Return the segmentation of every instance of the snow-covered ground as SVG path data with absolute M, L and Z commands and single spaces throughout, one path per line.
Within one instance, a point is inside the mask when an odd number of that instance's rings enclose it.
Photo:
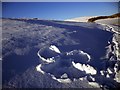
M 115 56 L 120 57 L 120 49 L 118 47 L 120 45 L 119 41 L 120 43 L 119 39 L 120 41 L 120 29 L 119 31 L 120 24 L 119 26 L 120 22 L 119 24 L 120 19 L 118 16 L 117 18 L 113 18 L 101 19 L 95 21 L 95 23 L 101 24 L 103 27 L 101 28 L 105 28 L 105 30 L 112 32 L 116 33 L 115 34 L 114 38 L 112 39 L 116 38 L 117 39 L 112 41 L 115 43 L 116 43 L 116 46 L 117 50 L 116 48 L 116 53 L 117 55 Z M 78 22 L 88 22 L 88 19 L 93 18 L 98 16 L 89 16 L 87 17 L 81 17 L 75 18 L 67 19 L 64 21 Z
M 19 19 L 3 19 L 3 30 L 2 34 L 3 36 L 2 41 L 3 47 L 2 45 L 3 55 L 3 85 L 7 87 L 34 87 L 42 88 L 47 87 L 47 88 L 51 87 L 55 88 L 56 87 L 67 88 L 72 87 L 76 88 L 81 87 L 87 88 L 94 87 L 92 88 L 99 87 L 105 87 L 109 88 L 114 87 L 119 87 L 120 75 L 120 68 L 119 47 L 119 43 L 115 36 L 120 32 L 116 33 L 116 26 L 103 24 L 93 23 L 87 23 L 85 17 L 80 20 L 84 21 L 86 22 L 75 22 L 47 20 Z M 55 82 L 52 85 L 51 82 Z
M 110 18 L 106 19 L 96 20 L 95 22 L 103 24 L 106 24 L 111 25 L 111 24 L 115 25 L 119 25 L 118 20 L 119 22 L 120 18 Z

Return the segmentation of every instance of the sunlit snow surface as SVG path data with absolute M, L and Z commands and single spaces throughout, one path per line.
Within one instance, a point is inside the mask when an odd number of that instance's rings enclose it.
M 57 52 L 55 53 L 60 53 L 60 51 L 56 46 L 52 45 L 48 48 L 51 49 L 53 51 Z
M 93 75 L 97 73 L 97 72 L 94 68 L 87 64 L 88 65 L 83 64 L 83 65 L 79 63 L 75 64 L 76 63 L 72 62 L 73 66 L 78 69 L 82 71 L 84 71 L 88 74 L 89 74 Z
M 3 63 L 3 85 L 9 87 L 7 86 L 14 87 L 31 87 L 31 88 L 35 87 L 42 88 L 47 87 L 45 88 L 54 87 L 52 88 L 59 87 L 68 87 L 66 88 L 73 87 L 75 88 L 80 87 L 84 88 L 97 87 L 101 87 L 105 88 L 118 87 L 120 80 L 120 69 L 119 46 L 119 42 L 115 36 L 120 33 L 116 29 L 117 26 L 103 24 L 91 23 L 68 22 L 64 21 L 45 20 L 23 19 L 3 19 L 3 33 L 2 31 L 3 36 L 2 40 L 3 44 L 2 47 L 3 53 L 2 57 L 3 57 L 2 65 Z

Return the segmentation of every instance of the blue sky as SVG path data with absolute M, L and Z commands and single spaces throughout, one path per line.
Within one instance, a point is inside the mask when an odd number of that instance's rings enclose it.
M 110 15 L 116 13 L 118 13 L 118 3 L 112 2 L 3 2 L 2 5 L 2 10 L 3 8 L 2 13 L 3 17 L 11 17 L 20 18 L 24 17 L 29 18 L 33 18 L 35 17 L 45 19 L 53 19 L 62 20 L 70 18 L 85 16 L 91 16 L 106 15 Z

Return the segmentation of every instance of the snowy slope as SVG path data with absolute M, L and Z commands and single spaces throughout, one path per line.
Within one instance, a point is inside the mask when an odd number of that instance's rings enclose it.
M 115 37 L 116 33 L 112 31 L 117 27 L 112 28 L 108 26 L 95 23 L 70 22 L 64 21 L 44 20 L 22 19 L 3 19 L 3 30 L 2 34 L 3 36 L 2 40 L 3 58 L 3 83 L 4 87 L 28 88 L 34 88 L 32 87 L 43 88 L 65 88 L 63 87 L 70 88 L 96 88 L 105 87 L 103 88 L 119 87 L 120 63 L 118 55 L 118 42 Z
M 94 21 L 97 23 L 105 24 L 114 25 L 119 25 L 119 22 L 118 22 L 120 19 L 120 18 L 110 18 L 106 19 L 103 19 Z
M 96 17 L 94 16 L 88 16 L 84 17 L 81 17 L 68 19 L 64 20 L 65 21 L 78 22 L 87 22 L 89 18 Z
M 119 25 L 118 20 L 119 22 L 120 18 L 109 18 L 105 19 L 101 19 L 94 21 L 97 23 L 104 24 L 108 24 L 111 25 L 109 24 Z M 98 16 L 89 16 L 87 17 L 81 17 L 68 19 L 64 20 L 65 21 L 78 22 L 88 22 L 88 19 L 93 18 Z

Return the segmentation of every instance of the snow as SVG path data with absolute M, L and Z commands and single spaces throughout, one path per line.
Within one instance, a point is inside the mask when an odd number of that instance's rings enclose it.
M 104 76 L 104 71 L 102 70 L 101 69 L 100 74 Z
M 90 78 L 93 80 L 91 81 L 95 81 L 95 77 L 94 79 L 91 75 Z
M 64 20 L 65 21 L 78 22 L 87 22 L 89 18 L 96 17 L 94 16 L 88 16 L 84 17 L 81 17 L 68 19 Z
M 87 56 L 88 58 L 88 60 L 89 62 L 91 58 L 89 54 L 82 51 L 80 51 L 80 53 Z
M 42 70 L 41 69 L 41 64 L 40 64 L 36 66 L 36 69 L 37 71 L 43 73 L 41 74 L 45 74 L 46 73 Z
M 54 74 L 50 73 L 51 71 L 50 72 L 48 71 L 56 68 L 58 68 L 57 70 L 65 71 L 61 69 L 63 68 L 62 67 L 60 62 L 64 62 L 61 57 L 62 55 L 63 54 L 65 58 L 66 57 L 71 57 L 69 58 L 68 58 L 68 62 L 66 62 L 66 64 L 69 64 L 70 61 L 71 63 L 71 66 L 73 66 L 73 68 L 75 68 L 87 73 L 88 74 L 92 74 L 92 75 L 96 74 L 95 70 L 92 68 L 94 67 L 92 67 L 87 64 L 88 65 L 83 64 L 83 65 L 79 63 L 76 64 L 73 62 L 75 59 L 74 58 L 76 55 L 82 59 L 79 61 L 83 60 L 85 62 L 90 61 L 91 58 L 89 54 L 81 50 L 75 50 L 68 52 L 64 52 L 67 54 L 61 53 L 60 51 L 56 46 L 52 45 L 51 46 L 44 48 L 40 49 L 37 54 L 41 60 L 46 62 L 47 63 L 47 67 L 45 69 L 51 77 L 55 80 L 56 80 L 61 83 L 70 83 L 71 81 L 70 77 L 69 79 L 67 73 L 64 73 L 64 74 L 59 77 L 61 78 L 56 78 Z M 45 59 L 44 57 L 39 54 L 42 54 L 44 51 L 44 49 L 46 53 L 46 50 L 50 50 L 55 52 L 58 53 L 59 58 L 54 58 L 57 56 Z M 42 65 L 44 69 L 44 64 L 41 64 L 36 67 L 37 71 L 41 72 L 43 74 L 46 72 L 41 70 Z M 72 62 L 71 61 L 71 58 L 73 61 Z M 69 68 L 68 66 L 65 67 Z M 50 53 L 48 54 L 53 54 L 51 53 Z M 59 55 L 60 53 L 61 55 Z M 67 72 L 66 70 L 65 72 Z M 72 58 L 73 57 L 73 59 Z
M 94 22 L 101 24 L 108 24 L 106 25 L 114 24 L 118 24 L 118 22 L 120 18 L 109 18 L 107 19 L 103 19 L 97 20 Z
M 51 45 L 49 48 L 49 49 L 54 51 L 58 53 L 61 53 L 59 49 L 54 45 Z
M 89 62 L 91 60 L 91 56 L 87 53 L 81 50 L 72 50 L 74 51 L 67 52 L 65 53 L 69 56 L 70 55 L 78 55 L 82 57 L 86 57 L 87 58 L 87 62 Z
M 68 76 L 65 72 L 61 77 L 62 78 L 68 78 Z
M 96 23 L 103 24 L 110 25 L 114 24 L 119 25 L 118 20 L 119 22 L 120 18 L 108 18 L 106 19 L 100 19 L 95 21 Z M 88 22 L 88 19 L 93 18 L 98 16 L 87 16 L 85 17 L 80 17 L 68 19 L 64 20 L 64 21 L 77 22 Z
M 55 62 L 54 57 L 49 58 L 45 59 L 44 57 L 40 55 L 42 50 L 40 49 L 37 53 L 38 57 L 43 61 L 47 63 L 50 63 Z M 49 48 L 45 48 L 47 49 L 54 52 L 59 53 L 60 53 L 60 51 L 55 45 L 51 45 Z
M 41 56 L 39 52 L 41 51 L 39 50 L 37 54 L 41 60 L 47 63 L 50 63 L 55 62 L 54 58 L 50 58 L 46 59 L 45 58 Z
M 61 77 L 61 79 L 58 79 L 53 75 L 49 73 L 47 74 L 51 75 L 52 78 L 57 81 L 61 83 L 71 83 L 71 81 L 68 77 L 67 74 L 63 74 Z M 36 66 L 36 70 L 41 73 L 44 74 L 46 73 L 42 70 L 41 69 L 42 64 L 38 64 L 40 65 Z M 64 78 L 65 78 L 65 79 L 64 80 Z
M 107 74 L 106 77 L 109 78 L 110 78 L 109 74 Z
M 58 79 L 53 75 L 51 75 L 53 79 L 61 83 L 71 83 L 71 80 L 69 78 L 63 79 Z
M 113 79 L 120 83 L 120 70 L 115 76 L 117 78 Z
M 15 52 L 9 52 L 12 53 L 18 53 L 18 51 L 14 50 L 14 47 L 21 50 L 20 53 L 24 49 L 17 47 L 17 45 L 21 45 L 25 46 L 26 44 L 27 43 L 28 46 L 32 46 L 29 48 L 35 48 L 35 52 L 34 50 L 31 52 L 37 54 L 38 57 L 35 58 L 35 61 L 39 56 L 40 64 L 36 66 L 36 70 L 44 75 L 45 74 L 49 75 L 55 80 L 61 83 L 74 83 L 74 80 L 78 81 L 79 80 L 83 80 L 84 82 L 85 78 L 83 77 L 91 75 L 90 77 L 91 78 L 87 77 L 94 82 L 89 82 L 89 84 L 97 86 L 97 83 L 96 84 L 95 82 L 96 78 L 92 77 L 92 75 L 98 77 L 100 77 L 97 73 L 98 71 L 99 73 L 99 65 L 101 65 L 100 68 L 100 76 L 103 77 L 108 79 L 113 80 L 110 75 L 111 74 L 117 73 L 117 69 L 118 65 L 116 63 L 116 67 L 112 68 L 113 69 L 107 68 L 106 69 L 108 70 L 102 70 L 106 67 L 102 67 L 105 60 L 110 61 L 106 58 L 105 58 L 107 49 L 109 49 L 110 52 L 111 50 L 112 49 L 106 48 L 108 44 L 107 42 L 111 43 L 112 42 L 108 41 L 109 39 L 116 44 L 114 46 L 115 51 L 112 51 L 114 55 L 115 52 L 118 59 L 118 57 L 119 52 L 118 43 L 111 32 L 113 32 L 116 34 L 120 34 L 110 25 L 103 24 L 87 23 L 77 23 L 73 22 L 45 21 L 40 20 L 38 21 L 39 23 L 34 22 L 34 20 L 30 22 L 29 23 L 29 19 L 26 23 L 24 22 L 19 21 L 15 20 L 9 22 L 12 22 L 7 25 L 8 21 L 10 20 L 7 20 L 3 28 L 3 36 L 4 34 L 3 40 L 5 44 L 3 44 L 4 48 L 3 51 L 17 51 Z M 23 40 L 23 42 L 25 38 L 25 42 L 26 43 L 16 42 L 19 40 Z M 117 77 L 115 78 L 114 78 L 117 82 L 120 81 Z M 36 52 L 36 48 L 40 48 L 38 52 Z M 36 23 L 34 24 L 30 24 L 31 22 Z M 30 60 L 32 56 L 30 53 Z M 6 65 L 7 67 L 6 63 L 4 63 L 4 67 Z M 102 59 L 103 56 L 105 59 Z M 84 16 L 83 20 L 84 18 L 87 21 Z M 30 42 L 26 42 L 27 41 L 31 41 Z M 105 75 L 103 74 L 107 74 L 107 76 Z M 34 60 L 32 63 L 35 62 Z M 99 82 L 99 78 L 98 83 L 102 82 Z M 71 74 L 72 78 L 70 76 Z M 15 28 L 17 29 L 12 29 Z M 106 37 L 101 37 L 104 36 Z M 35 45 L 32 44 L 34 43 Z
M 114 71 L 114 72 L 118 72 L 117 71 L 118 64 L 115 64 Z
M 79 78 L 79 80 L 83 81 L 84 80 L 83 76 L 82 78 Z
M 110 68 L 107 68 L 108 73 L 111 74 L 113 73 Z
M 56 79 L 58 82 L 63 83 L 71 83 L 71 81 L 68 77 L 68 79 Z
M 102 25 L 102 27 L 103 29 L 108 31 L 113 32 L 116 34 L 120 35 L 120 33 L 118 29 L 118 26 L 116 30 L 114 28 L 112 24 L 110 24 L 98 23 L 98 24 Z M 115 25 L 116 25 L 116 24 L 115 23 Z
M 82 71 L 84 71 L 88 74 L 95 75 L 97 72 L 93 67 L 87 64 L 88 65 L 83 64 L 83 65 L 79 63 L 75 63 L 72 61 L 73 66 L 78 69 Z
M 99 84 L 95 82 L 87 82 L 92 86 L 93 86 L 97 88 L 100 88 Z

